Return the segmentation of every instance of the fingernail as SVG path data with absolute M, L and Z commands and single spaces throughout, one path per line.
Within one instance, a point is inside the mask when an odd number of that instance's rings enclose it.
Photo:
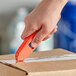
M 31 44 L 32 47 L 36 47 L 37 44 L 33 42 Z

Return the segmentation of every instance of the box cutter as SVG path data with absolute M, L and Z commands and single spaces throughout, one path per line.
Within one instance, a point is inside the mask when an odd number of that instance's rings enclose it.
M 37 32 L 37 31 L 25 39 L 17 51 L 15 55 L 16 59 L 17 62 L 21 62 L 25 60 L 24 59 L 28 57 L 34 50 L 35 49 L 36 49 L 39 44 L 35 47 L 34 48 L 31 46 L 31 42 L 33 38 Z
M 16 61 L 21 62 L 19 61 L 24 61 L 24 59 L 28 57 L 33 51 L 35 49 L 36 49 L 39 44 L 35 47 L 34 48 L 31 46 L 31 42 L 33 38 L 37 32 L 37 31 L 25 39 L 17 51 L 15 55 L 16 59 Z M 60 20 L 61 16 L 60 14 L 59 20 Z

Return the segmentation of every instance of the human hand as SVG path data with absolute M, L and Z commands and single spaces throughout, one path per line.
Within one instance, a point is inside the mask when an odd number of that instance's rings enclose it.
M 67 0 L 44 0 L 31 12 L 25 19 L 26 26 L 21 37 L 23 38 L 21 39 L 24 39 L 29 36 L 33 33 L 38 30 L 38 32 L 33 39 L 31 43 L 32 47 L 34 47 L 43 40 L 45 40 L 50 37 L 53 33 L 57 31 L 57 26 L 56 26 L 59 20 L 60 14 L 64 6 L 67 2 Z

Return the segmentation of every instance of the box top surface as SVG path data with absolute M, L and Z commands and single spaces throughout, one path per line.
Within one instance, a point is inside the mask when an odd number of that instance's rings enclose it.
M 44 72 L 48 72 L 52 71 L 50 72 L 55 71 L 67 70 L 76 69 L 76 60 L 61 60 L 63 61 L 59 60 L 61 61 L 48 61 L 40 62 L 36 62 L 24 63 L 26 62 L 22 63 L 11 64 L 12 66 L 17 67 L 23 70 L 28 72 L 29 73 L 33 73 Z M 60 55 L 71 54 L 73 53 L 70 52 L 65 50 L 59 49 L 54 49 L 56 50 L 42 52 L 35 52 L 30 55 L 29 58 L 38 57 L 52 56 Z M 11 59 L 9 60 L 14 59 L 15 59 L 15 55 L 2 55 L 1 57 L 0 55 L 0 60 L 4 60 Z
M 49 51 L 51 50 L 47 51 L 44 51 L 34 52 L 27 58 L 40 57 L 49 56 L 62 55 L 66 54 L 70 54 L 73 53 L 66 50 L 60 49 L 55 49 L 53 50 Z M 0 60 L 7 60 L 10 59 L 8 60 L 15 59 L 15 55 L 13 54 L 10 54 L 6 55 L 0 55 Z

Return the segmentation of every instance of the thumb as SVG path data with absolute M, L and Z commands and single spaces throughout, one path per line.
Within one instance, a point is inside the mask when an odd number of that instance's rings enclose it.
M 22 33 L 21 37 L 23 40 L 27 37 L 29 36 L 37 30 L 35 29 L 31 26 L 32 27 L 26 26 L 24 29 L 23 33 Z

